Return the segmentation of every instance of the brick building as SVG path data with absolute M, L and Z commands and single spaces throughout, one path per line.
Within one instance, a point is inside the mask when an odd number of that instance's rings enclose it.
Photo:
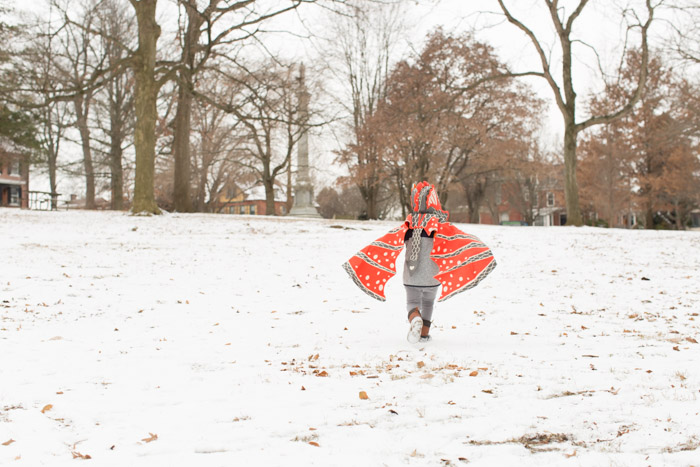
M 267 215 L 265 192 L 264 187 L 259 185 L 246 190 L 241 190 L 235 183 L 231 182 L 222 189 L 217 198 L 215 206 L 215 212 L 227 214 L 252 215 Z M 283 216 L 287 214 L 287 205 L 286 200 L 280 190 L 275 189 L 275 214 L 279 216 Z
M 29 168 L 25 156 L 10 141 L 0 140 L 0 207 L 7 207 L 28 208 L 29 196 L 28 198 Z

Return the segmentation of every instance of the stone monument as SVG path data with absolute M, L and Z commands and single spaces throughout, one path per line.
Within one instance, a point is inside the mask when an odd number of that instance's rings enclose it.
M 299 86 L 299 112 L 301 123 L 301 135 L 298 142 L 297 159 L 297 175 L 296 182 L 294 186 L 294 203 L 292 208 L 289 213 L 290 216 L 313 218 L 321 218 L 314 204 L 313 188 L 309 173 L 308 140 L 308 129 L 306 126 L 308 119 L 308 106 L 310 95 L 305 85 L 305 69 L 303 63 L 300 67 Z

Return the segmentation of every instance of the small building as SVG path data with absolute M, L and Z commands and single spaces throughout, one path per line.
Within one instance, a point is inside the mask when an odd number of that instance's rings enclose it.
M 691 224 L 690 229 L 693 230 L 700 230 L 700 209 L 696 209 L 696 210 L 691 211 L 690 216 L 691 220 Z
M 29 181 L 29 169 L 26 156 L 11 142 L 3 138 L 0 141 L 0 207 L 6 207 L 29 208 L 29 203 L 28 189 Z
M 217 199 L 214 212 L 226 214 L 251 215 L 267 215 L 265 190 L 263 186 L 258 185 L 246 190 L 241 190 L 235 183 L 231 182 L 222 189 Z M 286 199 L 280 189 L 275 188 L 275 215 L 282 216 L 287 214 L 287 204 Z
M 566 224 L 566 218 L 565 197 L 563 189 L 559 188 L 555 181 L 548 180 L 539 187 L 535 194 L 535 198 L 533 202 L 525 195 L 520 200 L 511 194 L 519 191 L 516 186 L 510 186 L 508 180 L 497 188 L 494 207 L 482 206 L 479 212 L 479 223 L 484 224 L 517 225 L 527 225 L 528 223 L 523 214 L 523 210 L 527 213 L 532 210 L 533 225 L 540 226 L 560 226 Z

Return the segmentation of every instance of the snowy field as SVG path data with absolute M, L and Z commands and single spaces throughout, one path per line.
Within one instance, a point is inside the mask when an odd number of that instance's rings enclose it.
M 436 305 L 432 342 L 413 346 L 405 340 L 407 328 L 402 281 L 397 276 L 387 288 L 388 302 L 380 303 L 363 294 L 347 277 L 340 264 L 399 222 L 314 221 L 284 218 L 172 214 L 149 218 L 102 212 L 35 212 L 0 209 L 0 466 L 59 466 L 85 462 L 101 466 L 460 466 L 700 466 L 700 233 L 459 225 L 491 246 L 499 266 L 478 288 Z

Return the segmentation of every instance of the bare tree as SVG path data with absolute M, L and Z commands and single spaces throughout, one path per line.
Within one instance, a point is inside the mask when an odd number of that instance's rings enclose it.
M 83 158 L 83 166 L 86 186 L 85 209 L 95 209 L 95 168 L 91 140 L 91 130 L 89 124 L 95 90 L 88 83 L 96 70 L 102 66 L 105 58 L 99 42 L 92 41 L 92 35 L 90 31 L 95 28 L 97 20 L 97 13 L 94 5 L 89 5 L 80 12 L 77 22 L 67 21 L 60 28 L 60 34 L 56 34 L 56 46 L 54 50 L 55 65 L 58 70 L 57 78 L 63 80 L 65 88 L 81 90 L 72 94 L 70 98 L 75 118 L 75 126 L 79 132 Z M 58 8 L 65 11 L 69 8 L 66 4 Z
M 245 133 L 245 143 L 241 146 L 244 156 L 239 163 L 256 173 L 265 190 L 266 196 L 266 209 L 268 214 L 274 214 L 274 193 L 277 177 L 289 171 L 293 151 L 303 134 L 308 128 L 320 124 L 311 122 L 301 109 L 303 92 L 299 87 L 299 79 L 294 73 L 295 67 L 278 65 L 269 62 L 261 66 L 262 70 L 257 72 L 248 72 L 238 81 L 240 91 L 233 105 L 228 106 L 228 110 L 242 123 Z
M 639 29 L 641 55 L 642 59 L 635 91 L 621 107 L 603 115 L 593 115 L 582 121 L 577 121 L 576 92 L 574 86 L 573 64 L 574 60 L 574 44 L 585 46 L 586 42 L 573 37 L 574 24 L 588 4 L 588 0 L 581 0 L 568 17 L 558 0 L 543 0 L 556 33 L 561 53 L 561 78 L 559 82 L 554 76 L 556 67 L 541 38 L 522 21 L 514 16 L 503 0 L 497 0 L 500 7 L 507 20 L 525 34 L 537 52 L 541 65 L 541 71 L 523 73 L 544 78 L 551 89 L 564 122 L 564 132 L 563 145 L 565 168 L 565 186 L 567 210 L 567 224 L 582 225 L 583 221 L 579 204 L 577 173 L 577 137 L 580 132 L 595 125 L 609 123 L 630 112 L 643 95 L 647 74 L 648 56 L 648 32 L 654 18 L 654 13 L 661 0 L 655 4 L 650 0 L 645 0 L 647 19 L 641 20 L 635 10 L 626 10 L 623 17 L 629 21 L 628 30 Z
M 340 103 L 349 117 L 348 126 L 351 137 L 350 143 L 339 154 L 339 160 L 348 167 L 365 203 L 368 219 L 378 219 L 382 197 L 381 192 L 389 176 L 382 162 L 382 149 L 373 132 L 368 131 L 368 126 L 380 103 L 386 96 L 387 81 L 392 63 L 391 59 L 404 26 L 402 5 L 395 3 L 350 2 L 345 7 L 343 14 L 336 15 L 332 29 L 331 52 L 335 57 L 330 69 L 344 85 L 345 91 Z
M 123 156 L 124 149 L 130 142 L 130 136 L 133 130 L 133 79 L 128 69 L 123 68 L 120 73 L 113 74 L 95 97 L 96 115 L 96 125 L 104 136 L 102 143 L 110 174 L 111 210 L 124 210 L 124 179 Z M 115 0 L 108 0 L 103 3 L 99 13 L 99 26 L 102 45 L 106 59 L 106 67 L 116 68 L 123 60 L 129 52 L 123 44 L 129 44 L 132 40 L 135 29 L 135 19 L 129 15 L 123 4 Z

